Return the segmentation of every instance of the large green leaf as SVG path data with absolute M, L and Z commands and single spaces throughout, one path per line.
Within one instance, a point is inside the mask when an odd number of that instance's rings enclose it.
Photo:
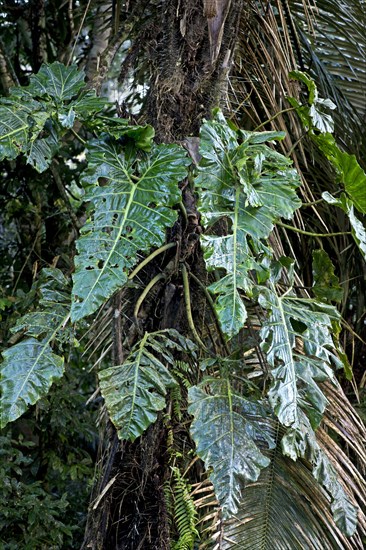
M 71 99 L 76 96 L 85 86 L 84 80 L 85 76 L 84 72 L 73 65 L 68 67 L 58 62 L 50 64 L 43 64 L 38 73 L 31 76 L 29 85 L 25 88 L 33 97 L 42 97 L 51 98 L 59 102 L 64 102 Z
M 15 332 L 22 330 L 28 338 L 26 338 L 3 353 L 4 361 L 0 366 L 1 386 L 1 401 L 0 406 L 2 427 L 21 416 L 27 409 L 29 405 L 35 404 L 41 397 L 47 394 L 53 382 L 62 376 L 64 368 L 64 359 L 52 351 L 51 344 L 57 338 L 61 338 L 62 329 L 69 316 L 70 299 L 66 289 L 68 283 L 60 271 L 55 269 L 44 269 L 41 278 L 41 299 L 39 305 L 43 308 L 33 313 L 28 313 L 20 319 L 13 330 Z
M 77 242 L 78 255 L 75 262 L 76 268 L 73 291 L 72 318 L 75 321 L 92 313 L 126 282 L 129 269 L 137 262 L 137 252 L 147 252 L 150 248 L 162 245 L 165 239 L 166 228 L 173 225 L 178 215 L 171 207 L 180 201 L 178 182 L 186 176 L 189 162 L 183 149 L 176 145 L 156 145 L 152 152 L 137 163 L 135 158 L 127 158 L 118 144 L 97 141 L 90 144 L 88 157 L 89 165 L 84 180 L 89 186 L 85 199 L 91 202 L 94 209 L 92 219 L 83 227 L 81 236 Z
M 289 160 L 264 144 L 263 142 L 283 138 L 283 132 L 253 132 L 235 131 L 226 122 L 219 111 L 215 119 L 204 124 L 201 130 L 200 152 L 202 156 L 196 185 L 200 192 L 199 208 L 208 232 L 220 220 L 228 225 L 228 235 L 208 235 L 203 236 L 202 243 L 206 264 L 209 270 L 223 268 L 227 274 L 208 289 L 213 293 L 219 295 L 215 305 L 223 331 L 230 338 L 237 334 L 244 324 L 246 317 L 245 307 L 240 297 L 238 290 L 250 291 L 252 284 L 249 271 L 257 268 L 257 257 L 259 253 L 266 254 L 268 248 L 260 241 L 268 237 L 273 228 L 275 221 L 282 217 L 290 219 L 301 203 L 294 191 L 299 184 L 299 179 Z M 253 246 L 257 253 L 253 253 Z
M 99 133 L 105 132 L 117 139 L 125 140 L 129 138 L 133 140 L 137 148 L 146 151 L 151 151 L 152 143 L 155 133 L 154 128 L 150 125 L 146 125 L 142 126 L 138 125 L 130 125 L 129 121 L 125 119 L 98 114 L 97 116 L 93 117 L 87 116 L 86 120 L 88 128 Z M 80 109 L 80 102 L 76 108 Z
M 214 486 L 215 492 L 223 511 L 224 517 L 228 517 L 236 513 L 240 502 L 245 481 L 256 481 L 262 469 L 269 465 L 269 459 L 262 454 L 258 447 L 258 440 L 265 440 L 271 448 L 274 444 L 273 440 L 261 429 L 260 417 L 266 413 L 259 403 L 250 402 L 232 388 L 228 379 L 222 379 L 206 378 L 199 386 L 195 386 L 189 389 L 189 398 L 190 404 L 188 412 L 194 416 L 191 428 L 191 434 L 196 444 L 198 456 L 205 462 L 206 469 L 211 469 L 210 478 Z
M 262 341 L 261 346 L 266 355 L 268 362 L 274 368 L 271 372 L 273 380 L 269 393 L 270 402 L 281 423 L 295 428 L 299 426 L 299 416 L 302 409 L 308 416 L 312 426 L 316 428 L 321 421 L 327 401 L 317 382 L 333 378 L 333 372 L 330 366 L 331 361 L 339 366 L 339 361 L 334 353 L 334 346 L 332 335 L 334 323 L 339 323 L 340 317 L 336 309 L 314 300 L 297 298 L 293 293 L 289 292 L 282 296 L 277 293 L 275 285 L 271 284 L 268 288 L 259 289 L 259 303 L 268 312 L 268 316 L 263 325 L 261 332 Z M 303 345 L 303 352 L 298 351 L 299 345 Z
M 174 377 L 167 368 L 175 363 L 170 350 L 193 352 L 194 346 L 189 340 L 185 339 L 174 330 L 157 332 L 152 334 L 146 333 L 142 340 L 137 344 L 123 364 L 103 370 L 99 374 L 100 386 L 110 417 L 116 428 L 120 439 L 128 439 L 133 441 L 139 436 L 156 420 L 158 412 L 165 407 L 167 389 L 172 388 L 178 384 Z
M 27 154 L 28 162 L 35 165 L 36 169 L 40 172 L 44 170 L 44 158 L 49 156 L 49 151 L 44 149 L 43 154 L 38 155 L 36 149 L 39 135 L 43 132 L 46 123 L 49 118 L 49 113 L 46 112 L 43 105 L 39 102 L 34 100 L 30 97 L 26 101 L 14 94 L 14 97 L 7 98 L 0 100 L 0 160 L 5 158 L 14 159 L 21 153 Z M 49 145 L 46 138 L 42 138 L 43 143 Z
M 58 140 L 64 130 L 74 127 L 75 113 L 69 100 L 77 95 L 85 85 L 83 72 L 78 70 L 75 66 L 67 67 L 57 62 L 50 65 L 43 65 L 37 75 L 32 75 L 29 86 L 13 88 L 10 97 L 0 100 L 0 160 L 6 158 L 14 159 L 21 153 L 25 155 L 28 163 L 34 166 L 39 173 L 47 169 L 58 147 Z
M 344 185 L 344 189 L 356 208 L 362 213 L 366 215 L 366 174 L 360 166 L 355 156 L 342 151 L 337 144 L 334 138 L 330 133 L 323 135 L 313 135 L 312 138 L 317 144 L 336 170 L 338 181 Z
M 332 116 L 328 113 L 323 111 L 324 109 L 333 110 L 337 106 L 329 99 L 324 99 L 319 97 L 316 85 L 313 79 L 305 73 L 300 71 L 293 71 L 289 73 L 289 77 L 301 81 L 307 86 L 308 92 L 308 106 L 301 106 L 299 102 L 294 98 L 287 98 L 292 106 L 297 108 L 302 120 L 311 128 L 312 126 L 322 133 L 333 132 L 334 128 L 334 122 Z

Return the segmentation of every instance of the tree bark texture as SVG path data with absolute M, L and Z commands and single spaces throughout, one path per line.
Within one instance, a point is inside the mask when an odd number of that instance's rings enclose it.
M 145 105 L 145 119 L 154 126 L 157 140 L 161 142 L 181 141 L 186 146 L 194 162 L 197 158 L 198 133 L 203 117 L 209 117 L 212 108 L 218 106 L 225 94 L 227 78 L 235 45 L 241 1 L 215 1 L 212 6 L 192 0 L 172 0 L 155 4 L 149 31 L 150 42 L 144 47 L 150 69 L 150 84 Z M 164 485 L 171 474 L 167 449 L 167 426 L 162 417 L 133 443 L 118 441 L 114 428 L 108 424 L 109 436 L 102 468 L 102 477 L 90 510 L 83 549 L 167 550 L 171 548 L 169 517 L 164 496 Z M 171 230 L 168 239 L 176 241 L 178 246 L 140 273 L 147 283 L 158 272 L 169 270 L 169 283 L 157 284 L 139 316 L 138 327 L 129 321 L 120 322 L 121 298 L 115 297 L 113 326 L 114 342 L 114 364 L 121 364 L 124 354 L 122 341 L 135 340 L 137 331 L 173 328 L 184 334 L 189 335 L 182 281 L 179 266 L 183 260 L 196 277 L 206 283 L 207 275 L 199 245 L 200 224 L 194 195 L 187 180 L 181 183 L 183 201 L 187 215 L 187 219 L 180 219 Z M 206 309 L 205 297 L 194 282 L 191 286 L 192 312 L 198 327 L 203 326 Z M 127 299 L 133 304 L 138 294 L 131 290 Z M 189 445 L 189 437 L 186 428 L 181 438 Z M 124 311 L 124 319 L 132 317 L 131 312 Z M 97 501 L 104 490 L 105 497 Z M 172 430 L 182 429 L 173 425 Z M 186 140 L 189 135 L 197 137 Z

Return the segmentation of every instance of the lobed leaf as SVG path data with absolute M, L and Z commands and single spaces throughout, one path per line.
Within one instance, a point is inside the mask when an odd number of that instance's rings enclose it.
M 240 502 L 245 481 L 256 481 L 262 469 L 269 465 L 269 459 L 262 454 L 258 447 L 258 441 L 264 439 L 271 448 L 274 444 L 273 440 L 262 432 L 257 418 L 264 414 L 260 405 L 249 401 L 233 390 L 228 379 L 205 378 L 199 386 L 195 386 L 189 389 L 189 404 L 188 412 L 195 417 L 191 425 L 191 434 L 196 444 L 198 456 L 205 462 L 206 469 L 212 468 L 210 478 L 214 486 L 215 492 L 226 518 L 236 513 Z
M 3 352 L 4 361 L 0 368 L 0 376 L 2 393 L 0 404 L 0 419 L 1 427 L 5 427 L 10 422 L 15 420 L 25 412 L 29 406 L 34 404 L 43 396 L 47 394 L 53 382 L 62 377 L 64 370 L 64 359 L 52 352 L 50 345 L 51 338 L 45 338 L 42 342 L 32 338 L 28 338 Z
M 186 175 L 189 162 L 183 149 L 176 145 L 157 145 L 149 156 L 145 157 L 136 164 L 136 159 L 125 156 L 119 145 L 102 141 L 94 141 L 89 148 L 88 159 L 89 163 L 84 182 L 89 185 L 85 199 L 91 202 L 94 210 L 91 220 L 86 223 L 77 242 L 78 255 L 76 256 L 75 265 L 72 312 L 72 320 L 76 321 L 92 313 L 114 293 L 126 283 L 128 272 L 136 263 L 138 253 L 145 252 L 164 243 L 166 230 L 173 225 L 177 218 L 176 212 L 171 208 L 181 200 L 178 184 Z
M 361 214 L 366 214 L 366 174 L 359 164 L 355 155 L 341 151 L 334 138 L 331 134 L 324 134 L 326 135 L 312 136 L 312 138 L 316 143 L 336 170 L 339 182 L 343 184 L 346 192 L 349 198 L 357 209 Z
M 333 327 L 332 323 L 339 323 L 339 314 L 335 308 L 309 299 L 302 299 L 288 293 L 282 296 L 277 294 L 275 285 L 271 284 L 269 288 L 261 287 L 259 297 L 259 303 L 268 313 L 268 318 L 264 321 L 261 333 L 262 341 L 261 346 L 266 355 L 268 363 L 273 367 L 272 374 L 273 382 L 268 394 L 270 402 L 282 425 L 298 427 L 300 411 L 305 411 L 312 425 L 315 429 L 321 421 L 327 402 L 317 383 L 327 379 L 334 380 L 333 372 L 330 366 L 331 361 L 339 366 L 339 361 L 334 353 L 335 347 L 332 337 Z M 303 351 L 298 351 L 298 345 L 303 347 Z
M 35 404 L 39 399 L 47 394 L 53 382 L 62 377 L 64 369 L 64 359 L 52 350 L 51 343 L 60 336 L 61 331 L 69 316 L 69 298 L 66 287 L 67 281 L 58 269 L 44 269 L 40 278 L 41 304 L 42 310 L 26 314 L 19 320 L 12 332 L 24 331 L 26 338 L 7 350 L 3 352 L 4 361 L 0 367 L 1 389 L 0 415 L 2 428 L 8 423 L 15 420 L 25 412 L 29 406 Z
M 30 77 L 30 84 L 25 88 L 32 96 L 39 97 L 44 97 L 51 98 L 60 102 L 64 102 L 73 98 L 85 87 L 85 75 L 83 71 L 79 69 L 76 65 L 66 66 L 56 61 L 51 64 L 43 64 L 38 73 Z
M 283 139 L 283 132 L 252 132 L 236 131 L 231 128 L 219 112 L 216 119 L 205 123 L 201 130 L 201 140 L 200 151 L 202 158 L 196 183 L 200 193 L 199 208 L 208 232 L 217 222 L 226 223 L 228 235 L 204 235 L 201 240 L 204 251 L 204 256 L 208 270 L 220 268 L 225 269 L 226 275 L 209 288 L 212 293 L 218 295 L 215 306 L 223 331 L 229 339 L 235 336 L 243 326 L 246 318 L 245 306 L 240 297 L 239 289 L 249 293 L 253 285 L 250 270 L 261 270 L 256 258 L 269 252 L 262 240 L 268 237 L 277 219 L 281 217 L 290 218 L 301 203 L 294 191 L 299 184 L 298 176 L 291 166 L 291 161 L 263 143 L 268 140 Z
M 110 417 L 116 428 L 120 439 L 128 439 L 133 441 L 139 436 L 156 420 L 158 412 L 164 409 L 166 402 L 165 398 L 168 389 L 178 385 L 176 379 L 170 372 L 167 365 L 174 365 L 174 359 L 169 349 L 181 351 L 195 350 L 194 344 L 180 335 L 176 341 L 172 340 L 177 336 L 176 331 L 162 331 L 150 334 L 146 333 L 142 340 L 135 346 L 125 362 L 121 365 L 103 370 L 99 373 L 100 386 Z
M 305 108 L 298 103 L 296 99 L 292 98 L 289 98 L 291 106 L 298 108 L 304 122 L 310 122 L 309 126 L 312 126 L 322 133 L 333 132 L 334 128 L 334 122 L 332 116 L 324 112 L 324 108 L 327 109 L 334 110 L 337 106 L 329 99 L 319 98 L 317 87 L 313 79 L 308 74 L 296 70 L 289 73 L 289 77 L 304 83 L 308 90 L 308 103 L 309 107 Z

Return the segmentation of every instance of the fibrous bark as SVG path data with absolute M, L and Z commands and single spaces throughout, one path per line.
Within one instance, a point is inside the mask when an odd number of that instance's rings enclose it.
M 154 126 L 157 140 L 163 142 L 182 141 L 191 155 L 193 162 L 197 161 L 197 142 L 183 139 L 189 136 L 197 136 L 203 117 L 209 117 L 212 108 L 220 105 L 226 90 L 226 83 L 234 48 L 241 1 L 222 2 L 221 11 L 206 13 L 204 5 L 195 0 L 158 2 L 152 0 L 148 7 L 151 11 L 151 19 L 142 28 L 144 40 L 136 38 L 129 51 L 143 50 L 146 65 L 149 69 L 150 86 L 145 101 L 144 119 Z M 163 487 L 171 474 L 167 449 L 167 427 L 161 418 L 141 437 L 133 443 L 117 441 L 113 427 L 109 426 L 110 434 L 102 470 L 103 479 L 98 488 L 99 495 L 106 491 L 96 510 L 91 510 L 83 549 L 167 550 L 171 547 L 169 517 L 166 509 Z M 206 273 L 198 239 L 200 229 L 194 194 L 187 180 L 182 183 L 182 196 L 187 218 L 179 220 L 167 237 L 178 242 L 177 248 L 159 260 L 160 264 L 150 266 L 140 276 L 148 281 L 160 270 L 171 270 L 168 283 L 157 285 L 149 299 L 139 320 L 138 330 L 157 330 L 163 328 L 173 328 L 184 334 L 189 334 L 179 263 L 183 261 L 190 267 L 197 277 L 206 283 Z M 122 327 L 120 314 L 121 308 L 117 305 L 114 320 L 114 362 L 119 365 L 123 358 L 122 342 L 134 337 L 136 332 L 131 322 L 125 320 Z M 205 315 L 205 300 L 197 285 L 193 285 L 192 309 L 199 327 Z M 218 12 L 214 36 L 212 36 L 212 23 Z M 127 300 L 133 303 L 136 296 L 132 290 Z M 124 320 L 133 316 L 125 311 Z M 131 11 L 136 6 L 131 2 Z M 114 484 L 107 488 L 112 479 Z M 181 435 L 187 441 L 188 435 Z

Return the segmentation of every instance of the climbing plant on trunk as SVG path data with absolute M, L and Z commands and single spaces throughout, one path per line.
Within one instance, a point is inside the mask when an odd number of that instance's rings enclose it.
M 74 334 L 91 333 L 97 345 L 107 324 L 111 341 L 98 364 L 98 389 L 102 398 L 100 424 L 106 429 L 101 439 L 100 470 L 93 494 L 83 547 L 104 548 L 232 548 L 336 547 L 362 548 L 365 531 L 365 485 L 360 474 L 364 461 L 363 428 L 340 386 L 339 376 L 352 381 L 352 369 L 340 341 L 343 319 L 336 306 L 342 298 L 341 286 L 322 241 L 350 236 L 365 259 L 363 172 L 355 157 L 339 148 L 332 134 L 331 101 L 320 98 L 313 79 L 305 72 L 291 72 L 289 78 L 304 85 L 305 98 L 295 86 L 288 108 L 306 137 L 336 172 L 342 195 L 325 193 L 322 200 L 334 210 L 341 210 L 350 225 L 350 231 L 308 231 L 294 224 L 311 204 L 302 204 L 303 175 L 281 149 L 286 132 L 244 128 L 216 107 L 225 89 L 240 19 L 240 3 L 228 1 L 204 4 L 172 2 L 168 6 L 146 2 L 146 17 L 160 24 L 157 44 L 142 56 L 133 43 L 122 70 L 134 59 L 144 76 L 150 71 L 151 84 L 143 100 L 145 117 L 138 124 L 115 115 L 115 108 L 86 87 L 82 70 L 56 62 L 43 65 L 27 86 L 14 88 L 0 104 L 0 157 L 12 161 L 21 157 L 39 173 L 57 169 L 57 158 L 67 155 L 67 146 L 77 143 L 84 163 L 77 180 L 86 203 L 71 274 L 52 266 L 42 270 L 35 284 L 39 299 L 12 329 L 16 343 L 3 352 L 1 424 L 6 427 L 47 394 L 53 382 L 63 377 L 65 346 L 78 345 Z M 290 231 L 311 239 L 313 252 L 313 287 L 305 286 Z M 145 46 L 155 43 L 153 23 L 141 28 Z M 352 437 L 338 428 L 339 415 L 352 429 Z M 100 78 L 111 51 L 107 49 L 100 61 Z M 351 444 L 353 461 L 343 451 Z M 114 22 L 118 28 L 118 11 L 113 12 Z

